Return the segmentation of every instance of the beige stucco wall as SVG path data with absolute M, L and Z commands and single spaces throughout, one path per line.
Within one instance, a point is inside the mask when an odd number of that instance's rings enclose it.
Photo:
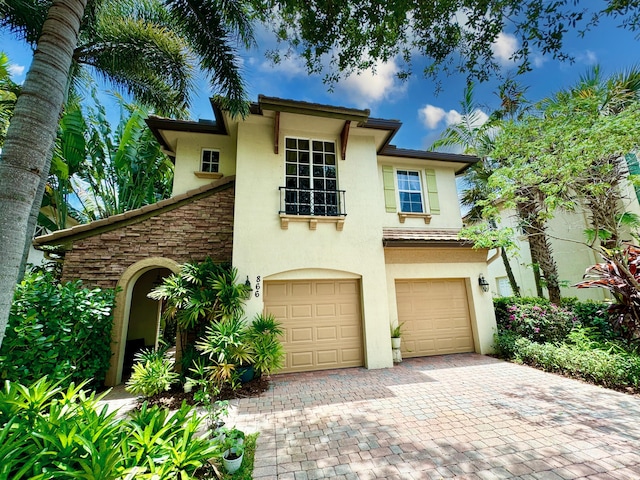
M 278 187 L 284 185 L 284 137 L 289 136 L 334 141 L 338 150 L 343 122 L 282 113 L 280 119 L 279 153 L 274 155 L 273 120 L 268 117 L 251 117 L 238 127 L 236 198 L 234 224 L 233 262 L 243 280 L 248 275 L 255 292 L 248 302 L 246 310 L 249 318 L 263 311 L 262 282 L 270 280 L 288 280 L 308 278 L 359 278 L 361 283 L 366 366 L 370 368 L 392 367 L 392 360 L 388 325 L 396 319 L 395 278 L 463 278 L 467 280 L 472 320 L 481 334 L 476 334 L 476 351 L 485 353 L 490 351 L 495 323 L 490 295 L 478 293 L 477 275 L 486 271 L 486 252 L 467 255 L 461 261 L 449 252 L 437 257 L 444 263 L 439 264 L 431 257 L 430 263 L 386 265 L 382 239 L 382 227 L 422 228 L 459 228 L 462 224 L 455 186 L 454 169 L 441 163 L 383 158 L 377 160 L 374 139 L 371 130 L 352 128 L 350 132 L 346 160 L 337 160 L 339 189 L 345 190 L 347 215 L 342 232 L 338 231 L 333 223 L 319 223 L 314 231 L 310 229 L 308 222 L 290 222 L 287 229 L 282 229 L 279 216 L 280 200 Z M 402 225 L 396 213 L 385 212 L 381 166 L 390 164 L 401 168 L 436 169 L 441 214 L 435 215 L 427 227 L 422 219 L 408 219 Z
M 346 160 L 337 159 L 339 188 L 346 191 L 346 209 L 348 214 L 342 231 L 338 231 L 334 223 L 319 223 L 316 230 L 310 230 L 308 222 L 291 222 L 286 230 L 282 229 L 279 216 L 280 200 L 278 187 L 284 185 L 284 136 L 334 141 L 339 150 L 339 137 L 343 122 L 327 119 L 319 119 L 283 113 L 280 119 L 280 154 L 273 154 L 273 119 L 266 117 L 251 117 L 238 127 L 238 147 L 235 214 L 234 223 L 233 263 L 239 270 L 242 279 L 249 275 L 254 291 L 259 291 L 260 297 L 252 296 L 246 308 L 249 319 L 264 309 L 261 293 L 262 281 L 273 279 L 320 278 L 359 278 L 361 282 L 366 364 L 368 368 L 392 367 L 392 362 L 389 332 L 389 315 L 386 300 L 386 284 L 384 258 L 381 238 L 384 207 L 378 186 L 378 170 L 375 160 L 375 146 L 371 136 L 350 135 Z
M 441 162 L 406 159 L 395 159 L 381 155 L 378 159 L 379 171 L 379 179 L 377 183 L 379 190 L 379 195 L 383 197 L 382 165 L 389 165 L 394 167 L 394 179 L 396 178 L 395 171 L 399 169 L 419 170 L 421 174 L 422 190 L 424 196 L 427 192 L 425 174 L 425 169 L 431 169 L 435 171 L 440 210 L 440 214 L 433 214 L 428 227 L 436 229 L 450 229 L 462 227 L 461 213 L 455 185 L 455 173 L 454 168 Z M 383 208 L 384 216 L 384 227 L 411 228 L 427 228 L 423 218 L 406 218 L 402 224 L 397 213 L 386 212 Z M 399 210 L 400 206 L 396 179 L 396 203 Z
M 201 156 L 202 149 L 212 149 L 220 151 L 220 159 L 219 172 L 226 176 L 235 175 L 236 171 L 235 161 L 236 155 L 236 147 L 235 128 L 228 136 L 197 133 L 181 133 L 176 142 L 176 164 L 173 187 L 172 196 L 178 195 L 212 182 L 212 179 L 199 178 L 193 173 L 201 170 Z

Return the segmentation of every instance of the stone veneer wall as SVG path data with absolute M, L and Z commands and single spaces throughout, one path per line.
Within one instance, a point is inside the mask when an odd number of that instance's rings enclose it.
M 135 223 L 90 237 L 75 241 L 71 250 L 66 253 L 63 270 L 63 281 L 81 279 L 88 286 L 93 286 L 114 288 L 124 271 L 133 264 L 141 260 L 152 257 L 162 257 L 172 259 L 179 263 L 190 261 L 200 261 L 209 256 L 214 260 L 232 262 L 234 188 L 230 187 L 213 193 L 207 197 L 196 200 L 171 210 Z

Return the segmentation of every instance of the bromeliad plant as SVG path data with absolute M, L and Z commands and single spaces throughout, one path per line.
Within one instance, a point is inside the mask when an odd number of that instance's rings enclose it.
M 603 288 L 609 290 L 614 300 L 608 308 L 609 318 L 615 330 L 629 342 L 640 340 L 640 248 L 629 244 L 623 249 L 602 249 L 601 255 L 605 261 L 589 268 L 584 275 L 584 280 L 575 285 L 578 288 Z

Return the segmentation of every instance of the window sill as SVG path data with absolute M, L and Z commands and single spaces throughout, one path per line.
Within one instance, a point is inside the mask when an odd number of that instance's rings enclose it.
M 432 217 L 430 214 L 424 213 L 416 213 L 398 212 L 398 216 L 400 221 L 400 223 L 405 223 L 405 219 L 408 218 L 420 218 L 424 219 L 424 224 L 429 224 Z
M 210 179 L 219 179 L 223 177 L 223 174 L 218 172 L 211 172 L 193 171 L 194 175 L 199 178 Z
M 290 222 L 308 222 L 309 226 L 309 230 L 317 230 L 317 223 L 334 223 L 337 231 L 342 231 L 344 225 L 345 217 L 344 215 L 338 216 L 323 216 L 301 215 L 296 215 L 280 214 L 281 229 L 287 230 Z

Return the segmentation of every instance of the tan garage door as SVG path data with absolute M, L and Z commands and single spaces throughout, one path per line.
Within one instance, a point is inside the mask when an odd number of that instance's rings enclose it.
M 396 280 L 396 292 L 399 322 L 405 322 L 403 329 L 402 350 L 403 357 L 413 357 L 454 353 L 473 352 L 474 346 L 465 281 L 461 279 L 435 279 L 431 280 Z
M 264 300 L 265 312 L 273 314 L 282 323 L 285 334 L 283 344 L 286 354 L 286 363 L 283 372 L 296 372 L 360 366 L 364 364 L 359 285 L 358 280 L 310 280 L 308 281 L 267 281 L 264 285 Z

